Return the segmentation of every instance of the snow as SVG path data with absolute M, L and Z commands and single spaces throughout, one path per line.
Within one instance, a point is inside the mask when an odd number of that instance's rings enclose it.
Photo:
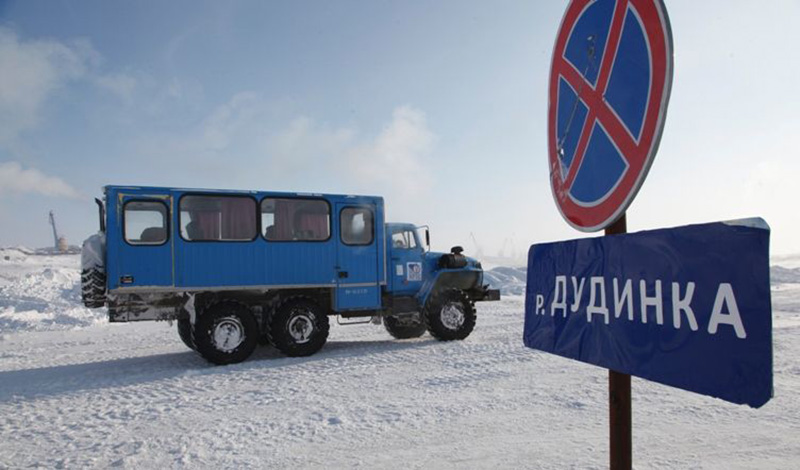
M 68 329 L 106 322 L 106 311 L 86 309 L 82 306 L 80 296 L 80 255 L 46 255 L 22 248 L 0 249 L 0 335 L 10 331 Z
M 791 255 L 785 255 L 775 256 L 771 258 L 772 265 L 777 265 L 782 267 L 791 269 L 794 268 L 800 268 L 800 254 L 795 254 Z
M 493 268 L 486 277 L 504 293 L 504 301 L 478 304 L 478 325 L 466 341 L 442 343 L 428 337 L 403 341 L 392 340 L 381 326 L 333 326 L 328 344 L 317 354 L 307 358 L 285 358 L 269 347 L 261 348 L 246 362 L 228 367 L 212 366 L 182 345 L 173 326 L 163 322 L 108 324 L 103 309 L 89 310 L 79 305 L 79 255 L 46 256 L 20 248 L 0 250 L 0 469 L 27 467 L 64 468 L 548 468 L 606 468 L 608 459 L 607 373 L 601 369 L 528 349 L 522 346 L 524 296 L 524 268 Z M 800 365 L 800 265 L 779 264 L 772 269 L 773 290 L 775 398 L 758 411 L 633 378 L 634 464 L 638 468 L 796 468 L 800 457 Z
M 494 288 L 499 288 L 501 292 L 501 296 L 513 295 L 524 296 L 525 291 L 527 271 L 525 267 L 518 267 L 514 268 L 508 267 L 496 267 L 485 271 L 484 278 L 484 282 L 489 284 Z

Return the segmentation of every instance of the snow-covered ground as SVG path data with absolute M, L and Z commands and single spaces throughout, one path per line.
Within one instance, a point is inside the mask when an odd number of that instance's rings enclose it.
M 271 348 L 261 348 L 245 363 L 224 367 L 212 366 L 182 345 L 174 328 L 165 323 L 107 324 L 103 310 L 90 311 L 79 305 L 77 256 L 36 256 L 27 249 L 0 249 L 0 468 L 404 468 L 606 468 L 608 457 L 606 371 L 522 347 L 523 297 L 525 269 L 495 268 L 488 274 L 506 297 L 500 302 L 479 304 L 478 326 L 466 341 L 442 343 L 425 336 L 417 340 L 393 341 L 379 325 L 333 326 L 328 345 L 310 358 L 284 358 Z M 773 266 L 775 398 L 758 411 L 633 378 L 634 463 L 637 468 L 799 468 L 800 456 L 800 264 Z

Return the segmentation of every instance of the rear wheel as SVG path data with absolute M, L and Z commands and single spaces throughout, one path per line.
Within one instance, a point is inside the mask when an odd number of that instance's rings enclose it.
M 189 318 L 179 318 L 177 321 L 177 330 L 180 338 L 186 346 L 193 350 L 196 350 L 192 337 L 192 326 Z
M 286 355 L 295 357 L 312 355 L 321 349 L 327 340 L 329 332 L 329 321 L 326 312 L 314 301 L 305 297 L 292 297 L 281 303 L 270 317 L 268 332 L 269 342 Z
M 431 295 L 426 304 L 423 318 L 426 327 L 432 336 L 442 341 L 461 340 L 469 336 L 474 328 L 476 320 L 476 315 L 473 303 L 461 289 L 450 288 Z
M 192 341 L 197 351 L 207 360 L 216 364 L 229 364 L 241 362 L 251 355 L 257 344 L 259 333 L 257 321 L 249 308 L 237 302 L 229 301 L 221 301 L 204 310 L 198 317 L 192 330 Z
M 407 339 L 419 337 L 425 333 L 426 327 L 419 313 L 412 314 L 387 316 L 383 318 L 384 327 L 391 336 L 397 339 Z

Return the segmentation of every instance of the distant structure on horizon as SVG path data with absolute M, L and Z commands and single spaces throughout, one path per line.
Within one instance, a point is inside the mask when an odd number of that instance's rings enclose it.
M 56 253 L 66 253 L 69 248 L 66 238 L 58 235 L 54 214 L 52 210 L 49 213 L 49 222 L 52 227 L 54 240 L 54 249 Z

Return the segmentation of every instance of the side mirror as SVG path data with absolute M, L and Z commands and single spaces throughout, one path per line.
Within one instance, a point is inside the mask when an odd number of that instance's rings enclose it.
M 425 233 L 425 238 L 428 251 L 430 250 L 430 236 L 429 229 L 426 228 Z
M 95 197 L 95 201 L 98 207 L 99 213 L 99 221 L 100 229 L 101 233 L 106 231 L 105 220 L 105 209 L 103 203 L 100 199 L 96 198 Z

